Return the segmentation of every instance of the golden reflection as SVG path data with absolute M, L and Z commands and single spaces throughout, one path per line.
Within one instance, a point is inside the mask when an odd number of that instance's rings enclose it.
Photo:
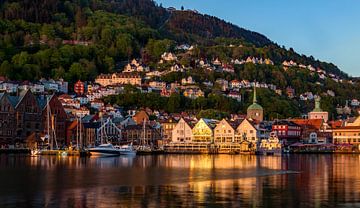
M 0 208 L 3 202 L 16 201 L 25 196 L 29 207 L 34 201 L 39 202 L 38 206 L 54 206 L 63 205 L 73 207 L 141 207 L 145 206 L 158 207 L 192 207 L 216 205 L 222 207 L 255 207 L 259 206 L 278 207 L 284 206 L 289 207 L 299 206 L 314 207 L 335 207 L 360 201 L 360 155 L 293 155 L 280 157 L 276 156 L 232 155 L 161 155 L 157 156 L 139 156 L 132 158 L 121 157 L 117 158 L 82 158 L 70 157 L 66 158 L 50 157 L 0 157 L 0 166 L 3 179 L 2 188 L 0 196 Z M 21 187 L 13 185 L 17 180 Z

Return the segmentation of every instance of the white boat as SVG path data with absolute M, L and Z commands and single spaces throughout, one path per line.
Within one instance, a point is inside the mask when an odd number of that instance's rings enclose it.
M 135 151 L 132 145 L 125 145 L 121 146 L 115 146 L 116 150 L 117 148 L 120 153 L 120 155 L 136 155 L 136 149 Z
M 119 156 L 121 153 L 118 148 L 115 148 L 112 144 L 108 143 L 109 144 L 102 144 L 98 146 L 93 148 L 89 148 L 88 150 L 92 156 Z

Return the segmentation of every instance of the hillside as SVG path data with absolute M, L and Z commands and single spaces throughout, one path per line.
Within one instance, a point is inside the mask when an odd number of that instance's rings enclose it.
M 182 73 L 163 77 L 159 80 L 178 81 L 190 74 L 200 82 L 210 81 L 215 82 L 219 77 L 228 80 L 237 79 L 256 80 L 260 82 L 276 85 L 284 91 L 289 86 L 295 89 L 296 96 L 310 91 L 316 94 L 326 94 L 329 90 L 337 96 L 324 98 L 325 109 L 335 113 L 335 105 L 344 105 L 346 100 L 360 97 L 358 90 L 358 82 L 349 82 L 351 78 L 334 64 L 320 61 L 311 56 L 300 55 L 292 48 L 288 49 L 281 47 L 261 34 L 247 30 L 212 16 L 200 14 L 194 11 L 182 11 L 166 9 L 150 0 L 81 0 L 73 1 L 51 0 L 0 0 L 0 76 L 5 76 L 12 80 L 37 80 L 43 77 L 48 78 L 64 78 L 72 83 L 79 79 L 92 81 L 99 73 L 109 73 L 122 70 L 123 63 L 135 58 L 140 58 L 153 70 L 171 66 L 158 64 L 161 54 L 171 51 L 179 54 L 179 63 L 186 68 L 193 69 Z M 216 72 L 208 73 L 198 68 L 195 62 L 202 59 L 210 62 L 218 57 L 223 63 L 229 63 L 234 59 L 245 60 L 250 57 L 273 60 L 273 65 L 246 64 L 236 66 L 233 74 Z M 309 109 L 309 103 L 296 103 L 282 96 L 281 101 L 285 106 L 294 105 L 300 113 Z M 174 46 L 187 43 L 198 47 L 193 52 L 176 51 Z M 292 61 L 300 65 L 288 67 L 283 67 L 283 62 Z M 312 71 L 299 66 L 311 66 Z M 265 98 L 262 102 L 266 103 L 270 100 Z M 246 104 L 238 109 L 243 110 Z

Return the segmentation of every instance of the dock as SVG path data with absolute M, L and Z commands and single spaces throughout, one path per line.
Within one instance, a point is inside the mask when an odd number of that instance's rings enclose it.
M 255 150 L 250 150 L 245 148 L 240 144 L 233 143 L 225 144 L 221 144 L 199 143 L 172 143 L 170 144 L 164 145 L 164 153 L 173 154 L 255 154 Z
M 86 156 L 90 156 L 90 152 L 86 151 L 78 150 L 42 150 L 39 155 L 58 156 L 77 156 L 81 157 Z

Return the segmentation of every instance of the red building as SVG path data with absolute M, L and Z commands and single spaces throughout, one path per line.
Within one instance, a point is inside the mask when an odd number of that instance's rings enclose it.
M 85 84 L 79 80 L 79 81 L 76 82 L 74 86 L 74 91 L 77 95 L 81 95 L 84 94 L 85 90 Z
M 273 124 L 272 129 L 272 131 L 276 132 L 276 134 L 280 140 L 281 140 L 286 144 L 290 144 L 299 141 L 301 137 L 301 126 L 291 121 L 283 120 L 281 121 L 277 121 Z
M 0 145 L 20 144 L 19 145 L 31 143 L 32 138 L 36 140 L 40 139 L 41 135 L 44 135 L 47 128 L 46 115 L 47 117 L 47 101 L 46 97 L 42 96 L 35 97 L 30 90 L 22 91 L 19 96 L 12 96 L 5 93 L 0 93 Z M 59 100 L 54 95 L 50 97 L 50 112 L 52 116 L 51 128 L 55 128 L 57 138 L 61 144 L 64 134 L 66 122 L 66 114 Z

